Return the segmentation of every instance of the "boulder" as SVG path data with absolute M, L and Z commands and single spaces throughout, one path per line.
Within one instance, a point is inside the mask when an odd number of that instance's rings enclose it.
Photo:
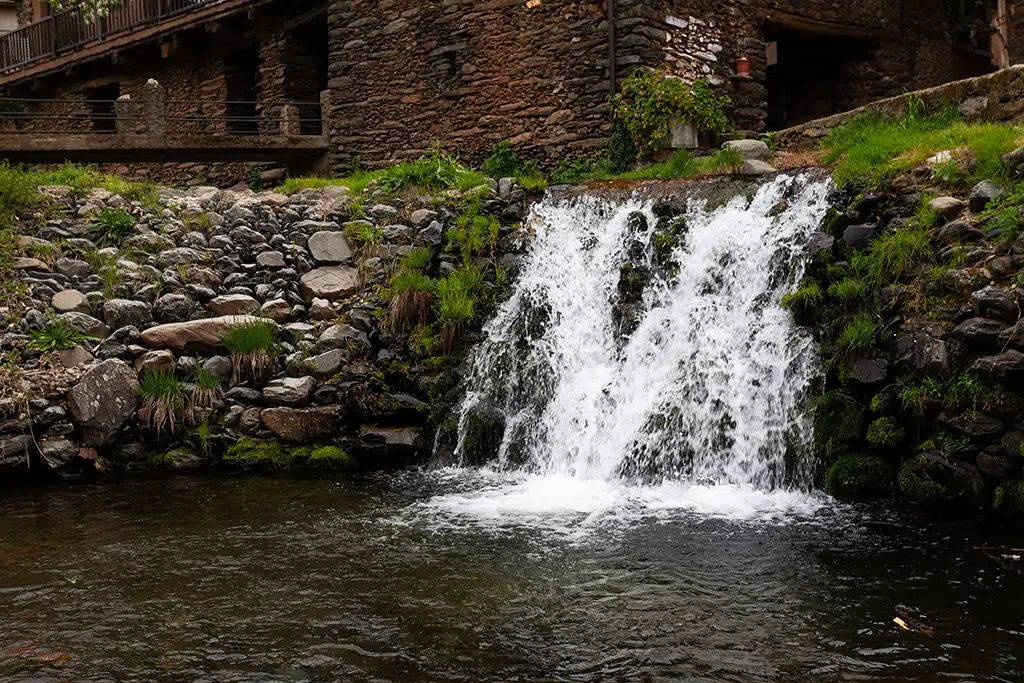
M 427 228 L 438 216 L 437 212 L 426 208 L 422 208 L 412 212 L 409 221 L 415 226 L 421 228 Z
M 69 411 L 76 425 L 80 429 L 85 446 L 100 446 L 110 442 L 136 410 L 138 384 L 135 372 L 124 362 L 112 359 L 97 364 L 85 373 L 78 384 L 69 391 L 67 401 Z
M 75 312 L 87 314 L 91 313 L 91 305 L 86 295 L 79 291 L 74 289 L 65 289 L 53 295 L 51 301 L 51 305 L 57 313 Z
M 953 197 L 944 196 L 932 199 L 929 203 L 928 208 L 938 214 L 944 221 L 948 221 L 958 217 L 967 208 L 967 204 L 963 201 Z
M 278 251 L 267 251 L 259 254 L 256 258 L 256 264 L 261 267 L 275 269 L 284 268 L 286 264 L 282 253 Z
M 736 151 L 746 160 L 766 161 L 772 156 L 771 151 L 767 144 L 760 140 L 745 139 L 741 140 L 734 140 L 728 141 L 723 144 L 723 149 Z
M 975 316 L 993 319 L 1012 324 L 1017 322 L 1020 312 L 1016 298 L 1008 290 L 998 287 L 990 286 L 974 292 L 969 299 Z
M 880 358 L 872 359 L 860 359 L 856 361 L 850 369 L 847 378 L 850 383 L 859 386 L 866 387 L 878 384 L 885 381 L 888 377 L 889 368 L 889 364 L 887 360 Z
M 1016 173 L 1024 163 L 1024 145 L 1002 156 L 1001 159 L 1003 162 L 1012 173 Z
M 331 301 L 342 299 L 356 294 L 361 288 L 359 273 L 356 268 L 343 266 L 328 266 L 313 270 L 303 275 L 300 280 L 300 288 L 306 301 L 310 301 L 314 298 L 319 298 Z
M 316 386 L 316 380 L 311 377 L 292 378 L 288 377 L 271 381 L 263 390 L 263 399 L 267 406 L 286 406 L 301 407 L 309 404 Z
M 853 225 L 844 230 L 842 238 L 845 243 L 853 247 L 858 248 L 866 246 L 875 235 L 875 227 L 872 225 L 864 224 L 862 225 Z
M 346 262 L 352 258 L 353 252 L 347 241 L 344 232 L 338 231 L 319 231 L 308 238 L 307 247 L 317 263 L 328 264 L 340 264 Z
M 155 301 L 153 310 L 157 321 L 161 323 L 173 323 L 188 320 L 196 305 L 188 295 L 181 293 L 170 293 L 160 297 Z
M 139 340 L 142 344 L 151 348 L 170 348 L 182 351 L 196 352 L 222 349 L 221 338 L 232 326 L 260 321 L 262 319 L 249 316 L 224 316 L 220 317 L 166 324 L 150 328 L 141 333 Z
M 44 262 L 38 259 L 25 257 L 15 257 L 12 262 L 12 270 L 19 270 L 49 272 L 51 271 L 50 267 Z
M 34 446 L 33 436 L 29 434 L 18 434 L 11 436 L 0 436 L 0 471 L 17 467 L 28 467 L 30 462 L 29 455 Z
M 985 234 L 979 229 L 972 226 L 967 220 L 961 219 L 957 219 L 948 223 L 939 230 L 938 235 L 939 241 L 946 244 L 955 244 L 972 243 L 980 241 L 985 238 Z
M 1000 380 L 1018 380 L 1024 377 L 1024 353 L 1011 349 L 997 355 L 980 358 L 973 362 L 969 369 L 985 378 Z
M 1013 459 L 1002 455 L 985 452 L 978 454 L 976 461 L 976 465 L 981 472 L 987 476 L 995 480 L 1000 480 L 1017 471 L 1018 467 L 1018 463 Z
M 746 159 L 743 163 L 738 172 L 740 175 L 755 176 L 766 175 L 777 172 L 776 168 L 766 162 L 753 159 Z
M 135 360 L 134 367 L 137 373 L 174 370 L 176 366 L 176 360 L 174 355 L 171 351 L 160 349 L 146 352 Z
M 370 341 L 366 334 L 351 325 L 345 324 L 338 324 L 330 327 L 319 338 L 318 343 L 324 347 L 344 347 L 351 343 L 357 343 L 367 348 L 370 348 Z
M 142 330 L 153 322 L 152 309 L 148 304 L 139 301 L 120 299 L 115 299 L 106 302 L 103 307 L 104 321 L 109 328 L 114 330 L 124 327 L 131 326 Z
M 974 439 L 983 441 L 991 439 L 1001 434 L 1003 430 L 1003 422 L 997 418 L 972 411 L 952 416 L 945 414 L 940 415 L 939 419 L 940 423 L 953 428 Z
M 229 294 L 216 297 L 207 304 L 210 311 L 217 316 L 244 316 L 258 310 L 260 306 L 256 299 L 250 296 L 242 294 Z
M 315 298 L 310 302 L 309 312 L 310 320 L 319 321 L 333 320 L 338 317 L 338 313 L 332 307 L 326 299 Z
M 362 427 L 359 434 L 359 446 L 362 454 L 366 456 L 362 462 L 367 467 L 392 467 L 406 464 L 413 460 L 418 454 L 422 445 L 423 430 L 418 428 L 388 427 L 371 426 L 367 425 Z
M 90 267 L 88 263 L 84 261 L 61 257 L 55 262 L 55 270 L 60 274 L 72 279 L 79 279 L 88 277 L 90 272 Z
M 71 327 L 84 334 L 96 337 L 100 339 L 106 337 L 108 330 L 107 326 L 100 321 L 87 314 L 76 312 L 71 312 L 62 314 L 57 317 Z
M 203 253 L 191 248 L 184 247 L 167 250 L 159 253 L 157 257 L 157 261 L 162 268 L 168 268 L 180 265 L 185 265 L 204 262 L 205 258 Z
M 967 344 L 977 347 L 995 349 L 999 343 L 1000 336 L 1008 327 L 1005 323 L 987 318 L 970 318 L 957 326 L 952 332 L 953 337 L 962 341 Z
M 273 299 L 263 304 L 260 308 L 260 315 L 273 320 L 278 323 L 287 323 L 291 316 L 291 308 L 287 301 L 283 299 Z
M 52 469 L 57 469 L 66 465 L 72 460 L 77 458 L 79 454 L 79 447 L 70 441 L 63 439 L 58 439 L 39 442 L 39 448 L 40 456 L 43 463 Z
M 348 360 L 348 353 L 341 349 L 333 349 L 324 353 L 313 356 L 304 360 L 301 366 L 303 371 L 312 376 L 322 380 L 328 379 L 337 374 Z
M 1001 197 L 1005 194 L 1005 190 L 1002 184 L 991 180 L 984 180 L 975 185 L 970 194 L 968 202 L 969 208 L 972 212 L 979 212 L 984 211 L 989 203 Z
M 322 407 L 294 408 L 281 407 L 264 409 L 261 414 L 261 419 L 265 427 L 285 441 L 301 443 L 312 443 L 327 439 L 337 432 L 342 424 L 345 410 L 340 406 L 324 406 Z
M 69 349 L 53 352 L 50 357 L 52 361 L 63 367 L 68 369 L 91 363 L 94 359 L 93 355 L 88 351 L 79 346 Z

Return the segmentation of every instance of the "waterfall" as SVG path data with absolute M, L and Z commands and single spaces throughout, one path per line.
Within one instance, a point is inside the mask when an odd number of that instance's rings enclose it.
M 816 368 L 816 352 L 809 334 L 795 326 L 779 300 L 802 276 L 805 245 L 825 214 L 828 182 L 817 177 L 780 175 L 717 207 L 697 198 L 669 203 L 638 197 L 616 200 L 584 195 L 551 197 L 536 205 L 527 223 L 534 238 L 511 294 L 485 328 L 486 339 L 472 352 L 455 456 L 466 456 L 467 434 L 475 414 L 495 415 L 505 424 L 494 469 L 570 481 L 733 485 L 761 491 L 809 486 L 805 452 L 811 431 L 801 407 Z

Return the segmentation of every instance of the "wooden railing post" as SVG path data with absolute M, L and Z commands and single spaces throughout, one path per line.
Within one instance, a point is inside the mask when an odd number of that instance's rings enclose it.
M 153 136 L 162 136 L 166 135 L 165 93 L 161 85 L 154 79 L 149 79 L 143 88 L 143 103 L 147 134 Z

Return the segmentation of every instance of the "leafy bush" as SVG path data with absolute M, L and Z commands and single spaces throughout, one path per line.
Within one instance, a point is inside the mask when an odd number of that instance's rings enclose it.
M 55 319 L 42 329 L 31 331 L 32 338 L 28 343 L 28 347 L 41 353 L 50 353 L 63 350 L 68 350 L 80 346 L 85 346 L 98 340 L 94 337 L 87 335 L 72 327 L 60 319 Z
M 257 384 L 265 383 L 276 367 L 279 349 L 278 330 L 277 324 L 268 320 L 256 320 L 230 327 L 221 338 L 222 343 L 231 355 L 233 366 L 232 384 L 237 384 L 247 376 L 251 376 Z
M 620 92 L 612 97 L 613 117 L 625 125 L 636 148 L 643 154 L 651 153 L 661 141 L 668 136 L 671 125 L 677 120 L 689 121 L 698 131 L 717 134 L 723 132 L 728 123 L 723 109 L 729 102 L 728 98 L 716 97 L 706 81 L 698 80 L 691 85 L 665 71 L 637 70 L 622 83 Z
M 143 399 L 142 411 L 147 417 L 147 424 L 155 432 L 158 439 L 162 436 L 165 429 L 172 435 L 175 431 L 179 417 L 183 415 L 185 408 L 186 389 L 184 383 L 177 379 L 173 370 L 156 370 L 142 373 L 139 377 L 138 392 Z
M 120 246 L 123 241 L 131 235 L 137 222 L 135 217 L 121 209 L 105 208 L 94 218 L 89 230 L 92 240 L 101 247 Z

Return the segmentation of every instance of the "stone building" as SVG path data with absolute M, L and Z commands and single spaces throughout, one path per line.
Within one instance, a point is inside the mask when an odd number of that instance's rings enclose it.
M 169 134 L 273 130 L 283 102 L 298 102 L 303 133 L 326 134 L 329 166 L 340 172 L 357 157 L 369 165 L 416 156 L 429 146 L 442 145 L 476 161 L 494 142 L 510 138 L 520 150 L 544 160 L 592 152 L 606 144 L 610 128 L 608 95 L 633 68 L 664 65 L 685 79 L 704 78 L 732 100 L 729 117 L 738 131 L 759 133 L 853 108 L 872 100 L 992 71 L 991 26 L 1003 11 L 1009 59 L 1024 58 L 1024 15 L 1018 21 L 1002 0 L 457 0 L 127 0 L 122 8 L 99 20 L 84 20 L 79 10 L 52 11 L 42 0 L 18 0 L 19 31 L 0 37 L 0 87 L 33 110 L 75 111 L 76 118 L 68 125 L 78 130 L 110 130 L 114 99 L 126 94 L 138 96 L 145 81 L 156 78 L 166 91 Z M 739 59 L 750 60 L 750 76 L 736 73 Z

